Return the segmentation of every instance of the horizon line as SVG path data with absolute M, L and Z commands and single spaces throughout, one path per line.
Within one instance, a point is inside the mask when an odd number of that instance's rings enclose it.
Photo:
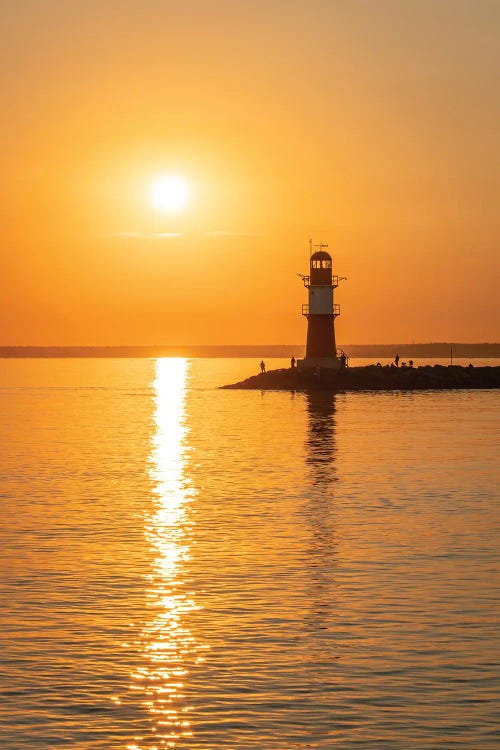
M 259 347 L 276 348 L 305 347 L 305 343 L 268 343 L 258 342 L 249 344 L 232 343 L 228 344 L 171 344 L 167 343 L 163 344 L 0 344 L 0 350 L 7 349 L 73 349 L 77 348 L 84 349 L 114 349 L 137 348 L 234 348 L 252 348 Z M 437 346 L 442 345 L 455 346 L 500 346 L 500 342 L 492 341 L 468 341 L 442 340 L 440 341 L 415 341 L 409 342 L 395 341 L 383 342 L 343 343 L 342 346 L 368 346 L 372 347 L 385 346 Z

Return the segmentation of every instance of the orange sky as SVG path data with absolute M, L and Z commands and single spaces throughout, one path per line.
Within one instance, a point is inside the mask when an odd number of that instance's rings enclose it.
M 500 64 L 496 32 L 500 19 L 500 3 L 492 0 L 150 0 L 27 0 L 2 4 L 0 186 L 0 344 L 146 344 L 301 343 L 306 337 L 300 306 L 307 296 L 296 274 L 307 270 L 309 236 L 330 244 L 337 274 L 348 276 L 336 295 L 343 312 L 336 325 L 338 344 L 422 341 L 499 341 L 500 331 L 498 307 L 499 83 Z M 194 193 L 187 209 L 175 216 L 161 215 L 153 207 L 149 189 L 155 177 L 165 174 L 184 175 Z

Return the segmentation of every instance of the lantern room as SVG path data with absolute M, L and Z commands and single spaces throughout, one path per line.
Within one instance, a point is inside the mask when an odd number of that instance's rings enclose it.
M 310 258 L 310 286 L 328 286 L 332 285 L 332 257 L 326 252 L 321 250 L 312 254 Z

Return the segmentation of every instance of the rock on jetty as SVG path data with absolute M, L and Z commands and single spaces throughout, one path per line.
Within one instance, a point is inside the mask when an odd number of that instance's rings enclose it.
M 319 371 L 291 369 L 280 369 L 254 375 L 238 383 L 222 386 L 228 389 L 282 390 L 295 391 L 395 391 L 428 390 L 481 389 L 500 389 L 500 367 L 444 366 L 440 365 L 413 367 L 395 367 L 374 365 L 359 367 L 352 367 L 342 370 L 323 370 Z

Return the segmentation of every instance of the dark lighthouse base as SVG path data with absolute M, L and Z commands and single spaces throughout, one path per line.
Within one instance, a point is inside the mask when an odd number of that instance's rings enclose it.
M 341 361 L 339 357 L 335 356 L 331 356 L 329 357 L 307 357 L 302 360 L 297 360 L 297 364 L 298 370 L 303 371 L 312 370 L 310 371 L 325 370 L 339 370 L 341 366 Z
M 340 359 L 336 353 L 336 348 L 334 324 L 334 315 L 326 314 L 325 315 L 317 314 L 313 315 L 307 314 L 308 323 L 306 349 L 306 357 L 302 360 L 298 360 L 298 370 L 315 370 L 318 368 L 328 370 L 336 370 L 340 369 Z
M 243 381 L 222 387 L 230 389 L 305 391 L 306 392 L 319 390 L 337 392 L 362 391 L 398 391 L 431 390 L 484 389 L 500 389 L 500 367 L 427 366 L 414 368 L 383 367 L 372 365 L 364 367 L 353 367 L 341 370 L 284 369 L 271 371 L 250 377 Z

